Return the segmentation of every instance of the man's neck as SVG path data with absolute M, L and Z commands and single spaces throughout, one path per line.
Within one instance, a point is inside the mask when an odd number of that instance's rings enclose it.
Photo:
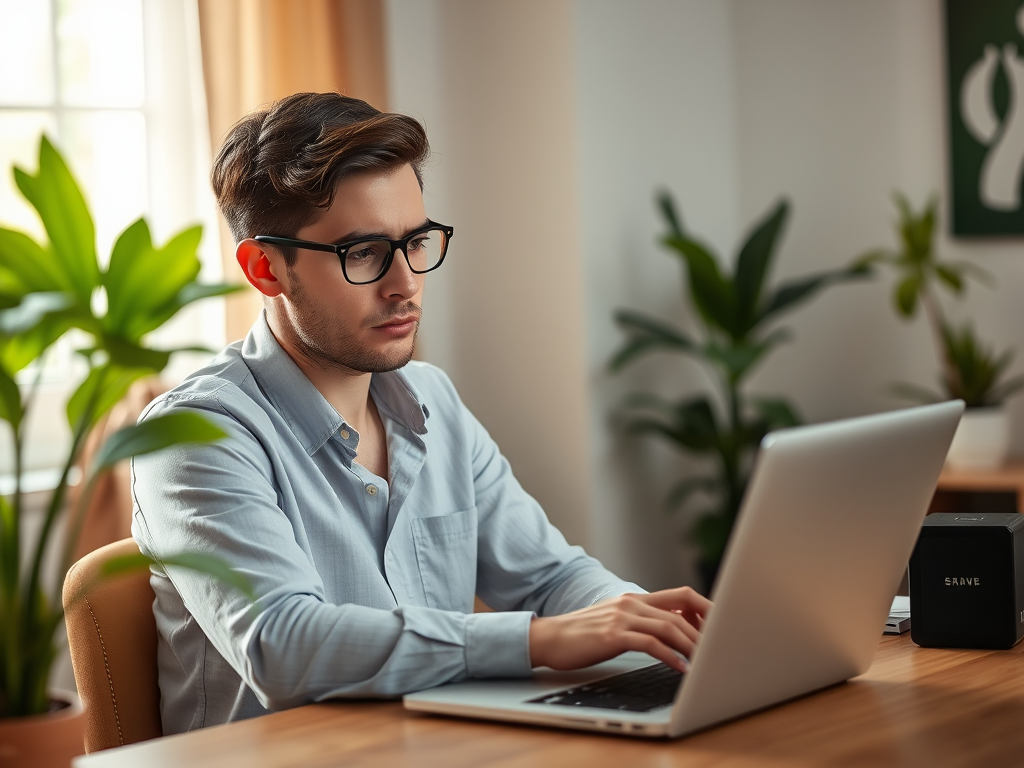
M 281 347 L 327 401 L 344 419 L 347 424 L 361 434 L 367 431 L 371 419 L 379 419 L 369 401 L 369 388 L 373 374 L 325 364 L 305 354 L 274 328 L 268 316 L 268 326 Z

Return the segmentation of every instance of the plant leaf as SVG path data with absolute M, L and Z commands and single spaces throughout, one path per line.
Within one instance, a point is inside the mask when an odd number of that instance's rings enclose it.
M 52 253 L 24 233 L 0 227 L 0 266 L 13 278 L 20 293 L 37 292 L 68 291 L 73 290 L 69 277 L 61 272 Z
M 123 368 L 147 369 L 152 373 L 159 373 L 164 369 L 169 361 L 171 352 L 144 347 L 112 335 L 103 334 L 101 339 L 102 347 L 108 354 L 111 362 Z
M 657 195 L 657 204 L 669 228 L 670 236 L 684 238 L 684 230 L 673 199 L 669 192 L 663 191 Z
M 49 292 L 45 293 L 30 293 L 23 298 L 18 306 L 0 311 L 0 334 L 11 336 L 28 333 L 41 323 L 47 316 L 62 312 L 74 305 L 75 299 L 71 294 L 60 292 Z
M 916 311 L 922 282 L 921 277 L 919 273 L 912 273 L 897 284 L 895 288 L 894 300 L 898 311 L 902 315 L 907 318 L 912 318 Z
M 17 430 L 20 425 L 23 414 L 20 392 L 16 382 L 10 374 L 0 366 L 0 419 L 12 425 L 13 429 Z
M 790 335 L 788 330 L 781 328 L 775 330 L 759 343 L 726 343 L 710 342 L 704 346 L 703 350 L 705 358 L 718 364 L 722 367 L 730 381 L 735 385 L 761 360 L 766 353 L 779 344 L 789 339 Z
M 16 184 L 27 201 L 36 209 L 49 238 L 55 269 L 65 276 L 66 287 L 74 292 L 83 306 L 89 306 L 92 292 L 99 284 L 99 273 L 96 258 L 94 225 L 82 192 L 62 157 L 46 136 L 40 140 L 38 173 L 35 177 L 16 167 L 14 171 Z
M 871 273 L 870 267 L 855 262 L 851 267 L 817 274 L 787 282 L 778 287 L 766 301 L 758 319 L 759 324 L 809 298 L 823 288 L 831 284 L 868 277 Z
M 663 243 L 678 253 L 687 265 L 689 278 L 689 292 L 700 314 L 707 324 L 732 336 L 738 326 L 736 314 L 736 302 L 733 284 L 722 277 L 715 259 L 703 245 L 685 237 L 669 236 L 663 239 Z
M 964 289 L 964 282 L 962 277 L 957 268 L 950 265 L 937 264 L 935 268 L 936 274 L 940 280 L 946 284 L 955 294 L 961 294 Z
M 152 373 L 150 368 L 125 368 L 109 362 L 103 365 L 92 368 L 86 378 L 67 402 L 67 416 L 73 432 L 83 419 L 87 419 L 89 428 L 93 425 L 126 394 L 129 387 L 136 380 Z
M 876 249 L 867 252 L 856 258 L 851 265 L 854 269 L 867 269 L 879 263 L 894 263 L 899 260 L 899 255 L 887 249 Z
M 207 298 L 229 294 L 242 290 L 244 286 L 237 284 L 208 284 L 190 283 L 182 288 L 171 300 L 156 308 L 147 316 L 140 316 L 132 326 L 132 332 L 139 337 L 161 326 L 183 308 L 192 302 Z
M 697 350 L 697 345 L 689 336 L 670 325 L 629 310 L 618 310 L 613 317 L 620 327 L 628 333 L 629 337 L 618 352 L 614 355 L 609 364 L 609 368 L 614 371 L 622 368 L 628 362 L 646 352 L 661 349 L 692 352 Z
M 780 398 L 753 398 L 752 404 L 762 417 L 769 431 L 776 429 L 793 427 L 799 425 L 803 422 L 794 408 L 787 400 Z
M 770 266 L 779 236 L 783 228 L 789 212 L 788 201 L 782 200 L 776 206 L 756 227 L 743 246 L 737 260 L 734 279 L 737 311 L 743 336 L 749 332 L 757 320 L 757 314 L 764 278 Z
M 162 566 L 177 566 L 212 576 L 219 581 L 233 586 L 251 600 L 255 599 L 252 583 L 244 574 L 234 569 L 223 559 L 203 553 L 182 553 L 163 557 Z M 147 569 L 154 564 L 161 565 L 141 552 L 112 558 L 103 563 L 100 569 L 100 577 L 108 577 Z
M 97 473 L 121 460 L 134 456 L 158 451 L 171 446 L 187 443 L 210 443 L 228 436 L 221 428 L 199 413 L 182 411 L 149 418 L 138 424 L 122 428 L 108 438 L 94 460 L 94 469 Z

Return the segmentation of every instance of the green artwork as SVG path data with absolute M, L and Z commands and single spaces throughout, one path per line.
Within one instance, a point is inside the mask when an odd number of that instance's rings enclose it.
M 1017 0 L 946 0 L 948 87 L 950 126 L 952 205 L 952 234 L 968 236 L 1004 236 L 1024 233 L 1024 198 L 1022 194 L 1022 176 L 1024 172 L 1024 2 Z

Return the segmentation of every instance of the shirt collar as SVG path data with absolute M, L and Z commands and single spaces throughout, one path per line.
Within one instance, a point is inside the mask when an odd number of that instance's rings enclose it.
M 265 313 L 261 312 L 246 338 L 241 351 L 242 357 L 261 390 L 291 427 L 309 456 L 317 452 L 326 442 L 344 426 L 348 426 L 345 420 L 314 386 L 280 345 L 272 333 L 266 320 Z M 378 409 L 386 412 L 387 416 L 413 432 L 421 435 L 427 433 L 425 421 L 429 413 L 418 392 L 401 370 L 373 374 L 370 387 Z

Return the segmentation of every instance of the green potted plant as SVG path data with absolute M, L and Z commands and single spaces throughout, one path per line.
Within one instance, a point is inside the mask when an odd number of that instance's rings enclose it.
M 18 189 L 38 214 L 48 239 L 41 244 L 23 232 L 0 227 L 0 418 L 9 425 L 14 467 L 14 493 L 0 496 L 0 730 L 17 728 L 19 724 L 44 716 L 53 705 L 46 684 L 58 650 L 57 635 L 63 619 L 59 584 L 53 585 L 44 573 L 48 554 L 59 553 L 60 577 L 66 569 L 95 478 L 122 459 L 181 443 L 213 441 L 225 435 L 218 427 L 199 416 L 152 419 L 112 434 L 96 456 L 75 509 L 66 511 L 67 487 L 88 432 L 138 378 L 162 372 L 174 350 L 151 348 L 145 338 L 189 303 L 235 290 L 231 285 L 198 283 L 199 263 L 196 253 L 202 230 L 197 226 L 181 231 L 162 246 L 153 245 L 145 219 L 134 222 L 118 236 L 105 270 L 98 263 L 93 221 L 83 195 L 59 152 L 44 136 L 39 146 L 39 168 L 35 175 L 15 167 L 14 176 Z M 80 330 L 88 341 L 79 352 L 86 364 L 86 375 L 68 400 L 66 411 L 72 434 L 70 451 L 62 458 L 60 478 L 49 499 L 38 536 L 30 541 L 24 529 L 23 459 L 27 442 L 26 423 L 39 386 L 43 359 L 56 341 L 72 328 Z M 219 561 L 183 553 L 180 563 L 244 584 Z M 129 563 L 111 563 L 111 572 L 144 563 L 143 558 Z M 57 536 L 64 517 L 65 536 Z
M 629 396 L 624 407 L 625 428 L 629 433 L 655 435 L 688 454 L 710 459 L 708 472 L 687 475 L 672 488 L 665 502 L 669 510 L 680 508 L 700 493 L 705 501 L 698 511 L 688 535 L 698 548 L 700 570 L 705 589 L 709 591 L 729 537 L 745 491 L 755 452 L 767 431 L 800 423 L 795 408 L 784 398 L 752 395 L 744 388 L 750 374 L 769 352 L 789 338 L 789 332 L 774 325 L 779 317 L 829 284 L 864 276 L 870 269 L 862 265 L 807 276 L 770 288 L 765 283 L 789 210 L 788 202 L 782 200 L 752 230 L 740 250 L 732 274 L 720 270 L 719 261 L 709 249 L 685 231 L 671 197 L 663 192 L 657 200 L 668 232 L 660 240 L 683 263 L 688 276 L 687 287 L 700 334 L 696 337 L 662 320 L 631 310 L 617 310 L 615 320 L 627 337 L 610 362 L 611 371 L 617 371 L 648 352 L 665 351 L 685 354 L 709 368 L 717 385 L 717 396 L 703 393 L 672 401 L 647 392 Z
M 1009 421 L 1003 405 L 1010 396 L 1024 387 L 1024 376 L 1005 377 L 1014 353 L 1009 349 L 998 353 L 978 340 L 971 322 L 956 324 L 948 319 L 938 295 L 940 287 L 958 297 L 965 293 L 968 276 L 983 282 L 989 281 L 988 274 L 968 261 L 940 260 L 933 247 L 938 205 L 934 196 L 919 212 L 915 212 L 905 197 L 897 192 L 895 201 L 899 214 L 896 228 L 899 245 L 897 249 L 878 249 L 865 254 L 859 261 L 860 265 L 887 264 L 899 275 L 893 290 L 893 302 L 898 316 L 906 320 L 914 319 L 920 306 L 927 320 L 940 363 L 937 391 L 911 383 L 897 383 L 893 390 L 900 396 L 923 402 L 936 402 L 947 399 L 963 399 L 967 407 L 947 459 L 951 466 L 971 467 L 994 467 L 1004 463 L 1009 446 Z

